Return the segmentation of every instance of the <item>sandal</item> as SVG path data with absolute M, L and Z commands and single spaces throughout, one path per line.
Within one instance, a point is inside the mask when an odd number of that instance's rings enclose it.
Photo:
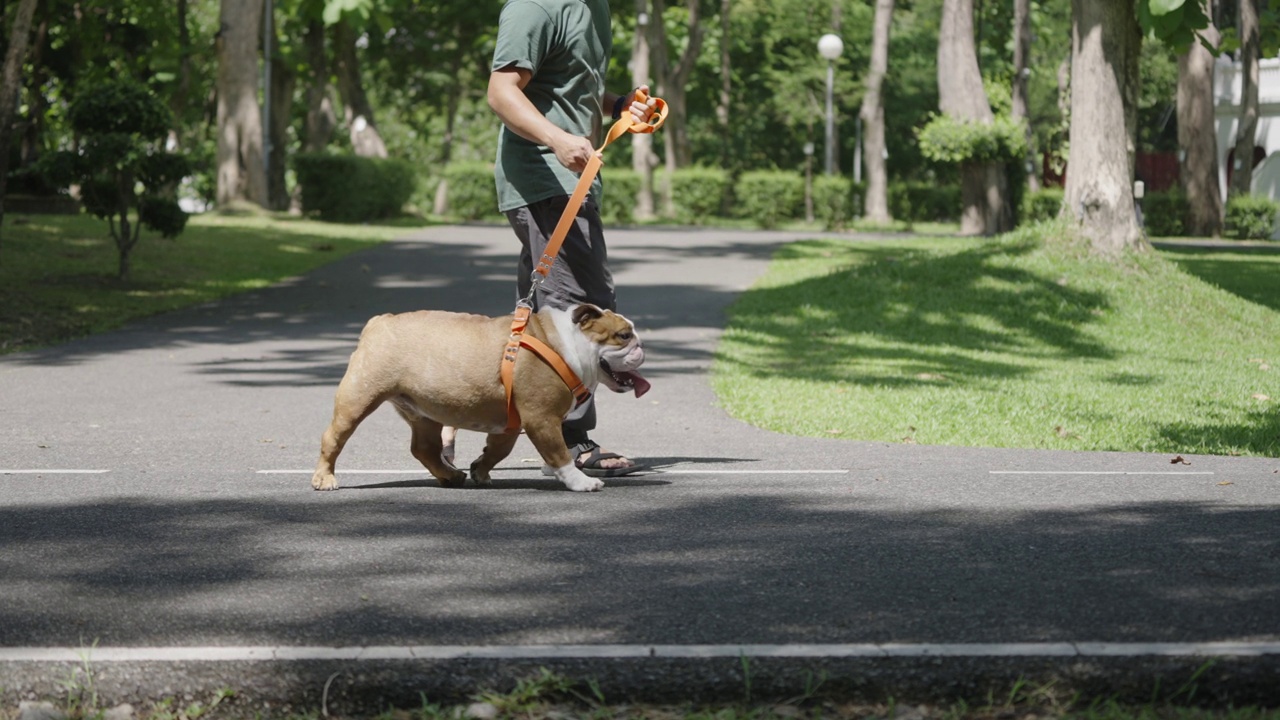
M 613 459 L 624 458 L 624 456 L 615 453 L 603 452 L 598 443 L 588 440 L 569 448 L 577 468 L 590 477 L 605 478 L 618 477 L 649 469 L 649 466 L 637 463 L 628 466 L 618 467 L 606 467 L 602 465 L 602 461 Z M 548 466 L 543 466 L 543 475 L 551 475 L 555 472 Z M 580 456 L 587 454 L 585 460 Z

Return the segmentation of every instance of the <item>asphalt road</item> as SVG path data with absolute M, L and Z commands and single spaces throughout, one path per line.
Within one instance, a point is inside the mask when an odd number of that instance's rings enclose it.
M 729 418 L 717 405 L 707 377 L 727 305 L 758 276 L 785 234 L 696 230 L 611 231 L 609 237 L 621 311 L 636 321 L 647 350 L 648 396 L 602 396 L 597 441 L 654 465 L 651 473 L 609 481 L 601 493 L 575 494 L 540 476 L 532 447 L 523 439 L 487 489 L 439 488 L 408 454 L 408 430 L 388 406 L 364 422 L 338 462 L 338 493 L 315 493 L 308 485 L 336 387 L 361 326 L 372 314 L 430 308 L 504 315 L 513 304 L 514 238 L 503 227 L 447 227 L 364 251 L 294 281 L 46 350 L 0 358 L 0 701 L 55 693 L 72 648 L 99 660 L 99 692 L 123 698 L 229 685 L 253 703 L 315 704 L 325 679 L 339 673 L 328 700 L 357 708 L 428 695 L 459 696 L 541 665 L 596 679 L 619 697 L 739 695 L 753 671 L 755 692 L 785 694 L 820 674 L 831 688 L 860 693 L 973 691 L 1026 674 L 1116 693 L 1183 681 L 1213 658 L 1201 697 L 1280 704 L 1280 460 L 1166 455 L 965 449 L 788 437 L 759 430 Z M 289 650 L 384 648 L 382 657 L 328 655 L 286 662 Z M 469 463 L 483 438 L 463 434 L 458 455 Z M 154 649 L 131 660 L 111 651 Z

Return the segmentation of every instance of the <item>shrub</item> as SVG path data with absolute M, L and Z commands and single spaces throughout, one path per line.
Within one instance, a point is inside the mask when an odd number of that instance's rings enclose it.
M 631 224 L 634 220 L 634 210 L 641 181 L 639 174 L 631 170 L 621 169 L 619 170 L 609 170 L 603 178 L 604 186 L 603 198 L 600 209 L 601 218 L 603 222 L 611 224 Z
M 1038 191 L 1026 193 L 1023 198 L 1020 211 L 1022 222 L 1033 223 L 1054 219 L 1059 215 L 1063 203 L 1064 193 L 1063 188 L 1045 188 Z
M 1143 212 L 1144 227 L 1148 236 L 1179 236 L 1184 234 L 1186 225 L 1185 220 L 1189 213 L 1189 204 L 1184 194 L 1177 189 L 1167 191 L 1147 193 L 1139 202 Z
M 813 203 L 815 216 L 822 221 L 825 228 L 829 230 L 839 230 L 844 228 L 854 215 L 853 183 L 847 179 L 839 176 L 822 175 L 813 180 Z
M 890 211 L 895 219 L 910 222 L 935 221 L 952 221 L 958 218 L 962 206 L 961 191 L 959 185 L 940 185 L 918 182 L 890 183 L 888 190 Z
M 295 156 L 294 161 L 298 184 L 301 188 L 301 203 L 304 214 L 316 213 L 321 220 L 336 222 L 363 222 L 391 216 L 399 212 L 415 189 L 416 175 L 412 167 L 403 160 L 361 157 L 349 154 L 306 153 Z
M 1225 211 L 1225 234 L 1229 237 L 1240 239 L 1269 239 L 1274 231 L 1277 212 L 1280 208 L 1276 202 L 1264 197 L 1249 195 L 1235 195 L 1228 199 Z
M 450 163 L 444 170 L 443 179 L 447 184 L 447 208 L 449 213 L 465 219 L 472 220 L 491 216 L 497 212 L 498 205 L 493 165 L 489 163 L 477 162 Z
M 941 163 L 1002 162 L 1023 158 L 1026 153 L 1026 127 L 1021 120 L 1008 115 L 997 116 L 992 123 L 958 120 L 946 114 L 937 114 L 917 133 L 921 152 L 927 159 Z
M 739 180 L 735 192 L 738 204 L 744 215 L 752 219 L 762 228 L 774 228 L 782 221 L 797 216 L 803 203 L 804 181 L 798 174 L 778 171 L 754 171 L 744 173 Z
M 731 185 L 729 173 L 719 168 L 690 167 L 679 169 L 663 179 L 670 183 L 676 219 L 682 222 L 693 224 L 701 224 L 705 218 L 719 215 Z
M 39 172 L 58 186 L 80 185 L 83 207 L 94 216 L 107 220 L 118 251 L 118 277 L 123 280 L 129 277 L 130 255 L 139 239 L 143 225 L 169 239 L 183 232 L 188 216 L 177 204 L 174 189 L 191 168 L 186 157 L 162 149 L 172 119 L 167 106 L 145 86 L 126 79 L 91 85 L 75 97 L 67 114 L 72 129 L 81 139 L 78 151 L 51 152 L 40 161 Z M 130 218 L 136 211 L 136 222 Z

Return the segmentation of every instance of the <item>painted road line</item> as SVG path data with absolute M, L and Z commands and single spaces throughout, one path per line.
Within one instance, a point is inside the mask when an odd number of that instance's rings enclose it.
M 420 660 L 485 659 L 508 660 L 534 659 L 753 658 L 907 658 L 1122 657 L 1254 657 L 1280 655 L 1280 642 L 1226 642 L 1188 643 L 1115 643 L 1087 642 L 941 644 L 812 644 L 634 645 L 380 646 L 225 646 L 161 647 L 22 647 L 0 648 L 0 662 L 186 662 Z
M 110 472 L 108 469 L 0 469 L 0 474 L 6 475 L 11 474 L 102 474 Z
M 1167 476 L 1200 476 L 1212 475 L 1216 473 L 1209 471 L 1098 471 L 1007 471 L 991 470 L 988 474 L 999 475 L 1144 475 Z
M 848 474 L 850 470 L 799 470 L 795 469 L 781 470 L 696 470 L 690 469 L 678 470 L 654 470 L 649 474 L 678 475 L 696 475 L 709 474 L 732 475 L 799 475 L 832 474 Z M 417 470 L 337 470 L 335 475 L 350 474 L 412 474 L 419 475 L 430 474 L 424 469 Z M 313 474 L 314 470 L 278 469 L 256 470 L 256 474 Z M 501 472 L 516 468 L 495 468 L 495 472 Z M 519 468 L 523 470 L 528 468 Z

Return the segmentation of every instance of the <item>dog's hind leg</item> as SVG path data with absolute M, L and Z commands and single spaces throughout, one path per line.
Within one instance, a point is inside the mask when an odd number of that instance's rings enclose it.
M 442 458 L 442 425 L 435 421 L 421 416 L 412 418 L 401 412 L 412 429 L 411 451 L 414 457 L 435 477 L 446 487 L 461 487 L 465 482 L 467 475 Z
M 313 488 L 317 490 L 337 490 L 339 486 L 334 475 L 335 461 L 358 425 L 384 401 L 386 397 L 370 392 L 363 392 L 356 388 L 357 382 L 345 377 L 340 384 L 336 397 L 333 417 L 322 438 L 320 456 L 312 480 Z
M 471 476 L 478 485 L 490 485 L 490 471 L 500 462 L 509 455 L 519 436 L 519 433 L 494 433 L 487 435 L 485 446 L 481 455 L 470 466 Z

